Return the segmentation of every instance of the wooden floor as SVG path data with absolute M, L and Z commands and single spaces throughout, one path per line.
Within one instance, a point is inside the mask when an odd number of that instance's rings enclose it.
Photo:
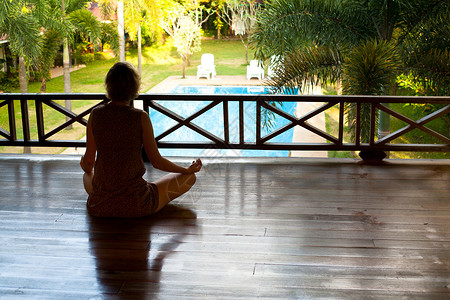
M 205 167 L 199 175 L 196 187 L 187 195 L 155 216 L 136 220 L 92 219 L 85 212 L 86 195 L 81 184 L 82 173 L 77 158 L 62 156 L 0 156 L 0 298 L 85 299 L 117 298 L 150 299 L 258 299 L 450 299 L 450 161 L 389 161 L 383 166 L 363 165 L 353 160 L 313 159 L 258 159 L 242 160 L 204 159 Z M 153 170 L 144 175 L 150 180 L 163 174 Z

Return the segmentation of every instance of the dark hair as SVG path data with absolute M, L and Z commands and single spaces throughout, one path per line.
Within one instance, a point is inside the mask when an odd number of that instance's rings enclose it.
M 126 102 L 135 99 L 139 95 L 140 83 L 140 77 L 133 65 L 127 62 L 118 62 L 109 70 L 106 76 L 105 81 L 106 95 L 111 101 Z

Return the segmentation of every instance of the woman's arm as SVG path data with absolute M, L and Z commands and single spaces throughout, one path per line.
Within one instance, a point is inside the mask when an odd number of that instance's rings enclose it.
M 87 173 L 91 173 L 93 170 L 95 162 L 96 146 L 94 136 L 93 134 L 91 121 L 92 117 L 92 112 L 91 115 L 88 121 L 86 132 L 86 149 L 85 153 L 81 158 L 80 164 L 82 169 Z
M 202 163 L 200 159 L 195 160 L 187 169 L 176 164 L 161 156 L 155 140 L 152 125 L 149 117 L 147 113 L 142 112 L 141 118 L 143 130 L 143 142 L 144 148 L 151 163 L 154 167 L 160 170 L 168 172 L 181 173 L 186 173 L 184 174 L 199 172 L 202 166 Z

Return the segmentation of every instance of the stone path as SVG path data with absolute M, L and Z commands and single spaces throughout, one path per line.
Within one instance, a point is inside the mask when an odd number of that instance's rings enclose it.
M 53 67 L 55 68 L 51 68 L 51 78 L 53 78 L 58 77 L 63 75 L 63 67 Z M 83 64 L 75 66 L 71 68 L 70 67 L 70 72 L 78 70 L 87 66 Z

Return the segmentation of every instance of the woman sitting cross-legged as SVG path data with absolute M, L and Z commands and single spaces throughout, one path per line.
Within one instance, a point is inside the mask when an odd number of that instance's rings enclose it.
M 158 211 L 171 201 L 189 190 L 194 184 L 196 180 L 195 173 L 201 170 L 202 163 L 199 158 L 186 168 L 178 165 L 161 156 L 156 143 L 151 122 L 148 114 L 143 111 L 130 106 L 130 101 L 138 96 L 140 85 L 140 77 L 132 65 L 128 63 L 116 63 L 109 71 L 105 79 L 106 95 L 111 101 L 92 110 L 87 127 L 87 142 L 86 151 L 81 160 L 80 164 L 85 173 L 83 177 L 84 186 L 88 194 L 87 209 L 91 215 L 101 217 L 139 217 L 152 214 Z M 153 167 L 157 169 L 171 173 L 153 182 L 147 182 L 143 177 L 146 170 L 142 157 L 143 146 Z

